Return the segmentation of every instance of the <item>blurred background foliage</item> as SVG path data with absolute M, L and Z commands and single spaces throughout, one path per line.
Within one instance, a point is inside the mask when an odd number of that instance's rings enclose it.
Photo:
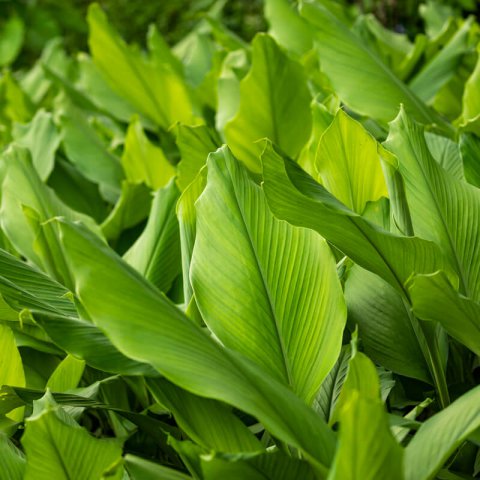
M 161 0 L 151 1 L 129 0 L 98 0 L 111 22 L 127 41 L 143 44 L 148 26 L 153 22 L 171 45 L 183 38 L 206 13 L 221 17 L 225 25 L 244 39 L 249 40 L 259 31 L 265 30 L 267 26 L 263 14 L 263 0 Z M 5 66 L 16 60 L 16 67 L 30 64 L 39 56 L 42 49 L 48 40 L 57 36 L 63 36 L 68 50 L 72 52 L 86 49 L 87 31 L 85 20 L 86 11 L 92 0 L 0 0 L 0 35 L 11 37 L 9 52 L 0 51 L 0 63 Z M 408 33 L 413 37 L 422 27 L 421 9 L 417 0 L 335 0 L 340 3 L 350 5 L 354 16 L 356 12 L 372 12 L 386 26 L 394 30 Z M 445 15 L 456 12 L 464 15 L 471 13 L 479 15 L 479 6 L 477 0 L 425 0 L 443 5 Z

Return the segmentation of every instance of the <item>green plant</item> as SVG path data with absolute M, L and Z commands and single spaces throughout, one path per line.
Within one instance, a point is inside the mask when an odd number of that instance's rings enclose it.
M 51 40 L 33 67 L 4 71 L 1 77 L 0 262 L 0 478 L 11 479 L 312 479 L 388 479 L 417 480 L 476 477 L 480 469 L 480 390 L 478 372 L 480 349 L 480 137 L 479 27 L 473 18 L 464 19 L 433 1 L 421 8 L 426 30 L 412 39 L 386 29 L 371 15 L 352 16 L 352 9 L 328 0 L 307 0 L 296 9 L 286 0 L 266 0 L 264 10 L 270 28 L 247 43 L 227 29 L 212 11 L 171 49 L 154 26 L 148 32 L 145 51 L 124 42 L 98 4 L 88 7 L 89 54 L 68 55 L 60 38 Z M 24 39 L 16 16 L 0 38 L 0 60 L 11 67 Z

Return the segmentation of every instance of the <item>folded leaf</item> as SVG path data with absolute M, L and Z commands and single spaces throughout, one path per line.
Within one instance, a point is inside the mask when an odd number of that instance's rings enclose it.
M 311 130 L 310 94 L 306 85 L 306 79 L 302 66 L 287 56 L 269 35 L 258 34 L 252 44 L 252 67 L 240 85 L 240 106 L 237 114 L 225 127 L 225 137 L 234 154 L 254 172 L 261 172 L 261 167 L 258 156 L 261 151 L 261 146 L 253 142 L 266 137 L 278 144 L 289 156 L 296 157 L 307 140 Z

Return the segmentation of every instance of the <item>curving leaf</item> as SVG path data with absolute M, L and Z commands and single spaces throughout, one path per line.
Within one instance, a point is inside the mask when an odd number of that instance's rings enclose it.
M 173 180 L 166 187 L 157 191 L 154 196 L 151 209 L 145 229 L 132 246 L 124 255 L 123 259 L 161 290 L 167 292 L 175 279 L 181 271 L 178 221 L 175 214 L 175 206 L 180 195 L 176 185 Z
M 330 125 L 322 135 L 317 148 L 315 163 L 316 169 L 322 180 L 322 184 L 339 200 L 350 209 L 359 214 L 363 213 L 367 202 L 375 201 L 383 196 L 388 197 L 387 190 L 377 149 L 377 141 L 364 129 L 361 124 L 346 114 L 343 110 L 339 109 Z
M 321 67 L 331 81 L 338 96 L 351 108 L 360 114 L 367 115 L 385 122 L 394 118 L 401 103 L 417 119 L 427 124 L 439 121 L 437 117 L 388 67 L 378 56 L 364 45 L 359 37 L 352 32 L 329 8 L 324 0 L 306 0 L 301 3 L 301 15 L 315 27 L 315 37 L 318 41 L 315 47 L 318 49 Z
M 412 440 L 405 449 L 405 480 L 432 480 L 454 451 L 473 433 L 480 427 L 480 385 L 463 395 L 448 407 L 424 422 Z
M 125 463 L 125 466 L 131 480 L 186 480 L 191 478 L 191 477 L 180 472 L 130 454 L 127 454 L 124 459 Z
M 27 419 L 25 432 L 22 438 L 22 445 L 24 446 L 27 458 L 27 465 L 25 475 L 25 480 L 49 480 L 53 478 L 60 480 L 72 480 L 99 479 L 107 469 L 120 460 L 122 451 L 120 442 L 116 439 L 96 439 L 81 427 L 56 404 L 48 392 L 42 399 L 34 402 L 34 414 Z
M 238 162 L 227 148 L 223 147 L 209 156 L 207 186 L 196 202 L 197 216 L 197 235 L 192 259 L 191 278 L 198 306 L 205 322 L 225 346 L 242 353 L 269 371 L 271 375 L 289 385 L 296 394 L 310 403 L 323 380 L 334 364 L 339 354 L 346 313 L 341 287 L 336 272 L 334 258 L 326 242 L 313 231 L 292 226 L 274 218 L 269 210 L 262 190 L 249 179 L 247 172 Z
M 455 179 L 465 181 L 464 169 L 464 165 L 463 165 L 459 146 L 453 141 L 445 137 L 428 132 L 425 132 L 425 139 L 429 150 L 434 159 Z
M 413 311 L 418 318 L 429 321 L 438 321 L 446 330 L 449 334 L 478 355 L 480 355 L 480 304 L 458 293 L 447 279 L 442 271 L 431 275 L 415 275 L 408 284 L 409 291 L 411 296 Z
M 109 338 L 122 352 L 135 359 L 149 362 L 172 382 L 195 394 L 223 401 L 257 417 L 273 435 L 297 447 L 324 472 L 332 457 L 335 440 L 334 434 L 319 417 L 288 389 L 239 354 L 225 349 L 208 336 L 177 308 L 160 292 L 120 259 L 116 254 L 85 228 L 61 220 L 59 224 L 64 244 L 69 253 L 69 262 L 75 275 L 77 292 L 83 304 L 98 326 L 108 333 Z
M 0 477 L 10 480 L 24 480 L 24 475 L 26 463 L 24 455 L 14 445 L 3 432 L 0 432 Z
M 422 127 L 414 122 L 406 115 L 402 108 L 395 121 L 391 123 L 389 136 L 385 144 L 387 148 L 395 153 L 399 162 L 399 170 L 404 180 L 408 203 L 410 208 L 414 232 L 423 238 L 433 241 L 440 246 L 459 277 L 461 293 L 478 301 L 480 297 L 480 243 L 478 239 L 480 235 L 480 190 L 466 183 L 453 178 L 435 162 L 428 149 Z M 433 273 L 416 270 L 416 273 Z
M 277 144 L 288 154 L 293 157 L 297 155 L 308 139 L 311 127 L 310 94 L 306 85 L 306 78 L 302 66 L 287 56 L 270 36 L 258 33 L 252 44 L 252 67 L 240 85 L 240 102 L 239 109 L 235 117 L 224 126 L 225 137 L 234 154 L 251 170 L 258 173 L 262 169 L 258 158 L 262 147 L 254 141 L 267 137 Z

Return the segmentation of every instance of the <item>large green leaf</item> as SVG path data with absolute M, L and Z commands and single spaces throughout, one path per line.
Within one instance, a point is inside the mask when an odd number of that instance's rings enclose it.
M 317 231 L 325 238 L 361 266 L 383 278 L 401 293 L 405 293 L 404 284 L 413 272 L 420 273 L 431 273 L 437 270 L 447 268 L 445 260 L 434 243 L 415 237 L 405 237 L 387 232 L 347 208 L 289 159 L 278 154 L 268 142 L 262 156 L 264 168 L 264 188 L 269 205 L 275 215 L 295 225 L 306 227 Z
M 263 480 L 267 479 L 284 480 L 296 479 L 311 480 L 318 478 L 313 469 L 304 461 L 291 457 L 284 453 L 279 451 L 274 451 L 257 454 L 229 455 L 217 455 L 201 456 L 201 462 L 202 472 L 205 480 L 215 480 L 219 479 L 240 480 L 246 479 L 253 480 Z
M 419 275 L 412 278 L 408 285 L 412 301 L 413 313 L 423 320 L 437 321 L 444 327 L 449 334 L 480 356 L 480 304 L 460 294 L 455 290 L 442 272 L 438 272 L 432 275 Z
M 349 208 L 358 214 L 362 214 L 367 202 L 377 200 L 383 196 L 388 196 L 387 190 L 377 149 L 377 142 L 360 124 L 346 114 L 343 110 L 339 108 L 331 125 L 326 129 L 319 142 L 316 154 L 315 165 L 325 187 L 338 199 Z
M 262 147 L 254 141 L 267 137 L 277 144 L 290 156 L 295 157 L 308 139 L 311 127 L 310 94 L 307 87 L 305 74 L 301 65 L 288 57 L 269 35 L 258 34 L 252 42 L 252 67 L 240 86 L 240 105 L 237 114 L 225 127 L 225 137 L 234 154 L 254 172 L 261 172 L 261 166 L 258 157 Z
M 37 111 L 31 122 L 27 124 L 14 124 L 12 135 L 16 143 L 29 149 L 31 153 L 32 161 L 41 179 L 44 180 L 49 176 L 53 168 L 55 159 L 55 153 L 61 141 L 61 137 L 55 126 L 51 114 L 41 109 Z
M 303 55 L 313 47 L 313 34 L 311 26 L 296 12 L 293 5 L 287 0 L 266 0 L 265 5 L 265 16 L 269 24 L 269 32 L 278 43 L 285 48 L 294 52 L 299 55 Z
M 158 464 L 130 454 L 125 456 L 125 466 L 132 480 L 186 480 L 192 478 L 176 470 L 174 470 Z
M 60 480 L 75 480 L 98 479 L 110 467 L 121 459 L 121 443 L 116 439 L 96 439 L 81 427 L 56 404 L 49 393 L 43 399 L 35 402 L 33 415 L 26 422 L 25 433 L 22 438 L 22 444 L 25 449 L 27 460 L 25 480 L 49 480 L 53 478 Z
M 148 380 L 148 386 L 154 398 L 172 412 L 178 424 L 196 443 L 205 448 L 219 452 L 236 453 L 261 451 L 264 447 L 232 411 L 224 404 L 214 400 L 200 397 L 192 394 L 163 379 Z
M 340 421 L 340 430 L 339 441 L 334 462 L 328 480 L 344 480 L 369 479 L 374 480 L 382 478 L 403 479 L 403 451 L 391 434 L 385 409 L 380 397 L 380 384 L 374 364 L 362 353 L 356 350 L 356 333 L 352 345 L 352 355 L 349 361 L 347 376 L 337 404 L 335 418 Z
M 120 190 L 120 185 L 124 175 L 119 159 L 112 153 L 108 149 L 106 143 L 99 134 L 89 122 L 84 112 L 79 109 L 69 102 L 65 101 L 58 115 L 58 120 L 61 130 L 63 147 L 69 160 L 74 164 L 83 175 L 94 183 L 98 183 L 110 189 L 114 194 L 118 194 Z
M 422 100 L 426 102 L 430 102 L 437 93 L 455 74 L 462 57 L 469 51 L 469 33 L 472 26 L 473 18 L 472 16 L 461 26 L 453 37 L 449 41 L 413 78 L 409 83 L 411 90 Z
M 378 56 L 364 45 L 359 37 L 354 34 L 328 7 L 326 2 L 322 0 L 304 0 L 301 5 L 301 14 L 305 19 L 316 27 L 315 36 L 318 41 L 316 45 L 319 53 L 322 70 L 328 75 L 339 97 L 350 107 L 357 112 L 385 122 L 394 118 L 401 103 L 405 105 L 406 109 L 420 121 L 427 123 L 433 123 L 438 120 L 425 104 L 398 78 Z
M 414 232 L 423 238 L 433 241 L 440 246 L 460 279 L 460 292 L 478 301 L 480 297 L 480 244 L 478 240 L 480 233 L 480 190 L 453 178 L 435 162 L 427 147 L 422 127 L 414 122 L 407 115 L 402 108 L 397 118 L 391 123 L 389 136 L 385 144 L 387 148 L 395 153 L 399 162 L 399 170 L 404 180 L 408 203 L 410 208 Z
M 346 310 L 333 256 L 326 242 L 317 234 L 310 230 L 294 227 L 285 222 L 275 219 L 269 210 L 262 190 L 248 178 L 248 173 L 224 146 L 209 157 L 207 186 L 196 203 L 197 213 L 197 234 L 192 261 L 191 278 L 198 306 L 206 323 L 224 345 L 242 353 L 266 369 L 275 377 L 291 387 L 293 391 L 310 404 L 319 387 L 338 357 L 346 315 Z
M 170 164 L 161 148 L 150 141 L 147 137 L 144 132 L 138 116 L 132 119 L 126 133 L 124 151 L 121 160 L 127 179 L 133 183 L 140 182 L 144 183 L 154 190 L 165 186 L 175 174 L 175 168 Z
M 349 320 L 359 326 L 359 334 L 367 354 L 375 361 L 396 373 L 428 382 L 432 382 L 428 366 L 409 316 L 409 307 L 394 288 L 379 277 L 355 265 L 350 269 L 345 286 L 345 294 L 349 315 Z
M 57 215 L 61 215 L 72 220 L 80 220 L 98 232 L 98 229 L 92 219 L 69 208 L 59 200 L 55 193 L 42 182 L 32 164 L 29 153 L 26 149 L 13 145 L 2 157 L 5 170 L 3 176 L 1 196 L 1 224 L 4 231 L 18 252 L 59 281 L 68 287 L 70 283 L 70 275 L 64 262 L 63 249 L 59 242 L 53 226 L 46 224 L 42 230 L 39 225 Z
M 0 385 L 12 385 L 21 387 L 25 387 L 25 376 L 21 357 L 16 345 L 14 336 L 12 331 L 8 326 L 0 324 Z M 23 421 L 23 409 L 16 409 L 7 416 L 12 419 L 18 421 Z
M 405 450 L 405 480 L 429 480 L 434 478 L 436 474 L 455 450 L 474 432 L 480 427 L 480 385 L 459 398 L 447 408 L 425 421 Z
M 158 190 L 155 194 L 146 227 L 140 236 L 129 250 L 124 255 L 125 260 L 151 282 L 164 292 L 168 291 L 174 280 L 181 271 L 181 265 L 178 222 L 175 212 L 175 207 L 179 194 L 176 184 L 172 180 L 168 186 Z
M 224 349 L 193 323 L 161 293 L 130 267 L 92 233 L 77 225 L 63 221 L 59 223 L 63 241 L 69 253 L 69 262 L 76 280 L 76 289 L 83 304 L 97 325 L 107 332 L 110 339 L 122 352 L 135 359 L 149 362 L 172 382 L 193 393 L 227 402 L 257 417 L 272 434 L 300 449 L 324 471 L 332 458 L 334 446 L 334 435 L 320 418 L 287 388 L 272 378 L 265 372 L 237 353 Z
M 0 432 L 0 477 L 10 480 L 23 480 L 26 462 L 24 456 L 14 445 L 3 432 Z
M 459 147 L 455 142 L 445 137 L 428 132 L 425 132 L 425 139 L 428 147 L 434 159 L 453 177 L 458 180 L 465 180 L 464 169 Z
M 195 121 L 192 102 L 187 88 L 183 80 L 169 62 L 169 58 L 160 58 L 156 55 L 145 57 L 137 49 L 127 46 L 118 34 L 111 26 L 101 8 L 96 4 L 92 4 L 88 10 L 89 36 L 89 45 L 93 60 L 111 87 L 136 108 L 138 113 L 143 114 L 160 126 L 168 128 L 177 121 L 189 124 Z

